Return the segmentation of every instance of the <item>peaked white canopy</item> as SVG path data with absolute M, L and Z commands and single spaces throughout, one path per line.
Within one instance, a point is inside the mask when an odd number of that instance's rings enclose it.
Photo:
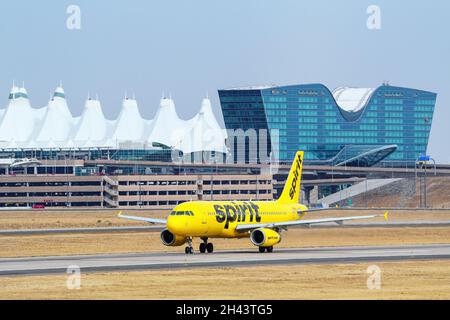
M 64 94 L 64 90 L 59 86 L 55 91 L 55 93 L 49 102 L 43 119 L 38 129 L 37 134 L 34 140 L 36 147 L 40 146 L 43 148 L 64 146 L 68 139 L 72 128 L 75 123 L 75 121 L 68 107 Z
M 172 148 L 180 149 L 184 135 L 188 127 L 188 122 L 180 119 L 177 114 L 175 109 L 175 105 L 172 99 L 168 98 L 161 98 L 160 105 L 155 118 L 147 140 L 150 144 L 154 142 L 160 143 Z
M 110 138 L 113 141 L 143 141 L 144 137 L 146 122 L 141 116 L 138 107 L 137 101 L 134 99 L 125 98 L 123 101 L 121 110 L 117 120 L 116 120 L 113 132 Z
M 36 123 L 41 116 L 42 110 L 38 109 L 32 109 L 25 89 L 13 86 L 9 96 L 9 102 L 0 122 L 0 146 L 15 148 L 16 146 L 26 142 L 32 137 Z
M 176 111 L 174 101 L 170 98 L 162 98 L 155 119 L 148 120 L 143 118 L 140 113 L 137 101 L 127 97 L 123 100 L 120 114 L 116 120 L 109 120 L 105 118 L 100 101 L 96 99 L 88 98 L 81 117 L 73 117 L 67 103 L 64 90 L 61 86 L 57 87 L 47 106 L 39 109 L 32 108 L 25 88 L 12 87 L 9 97 L 9 102 L 7 108 L 0 111 L 0 148 L 9 149 L 49 149 L 60 148 L 64 149 L 83 148 L 126 148 L 140 146 L 150 149 L 155 143 L 180 150 L 185 153 L 208 151 L 226 152 L 225 141 L 225 130 L 221 129 L 213 113 L 210 100 L 203 99 L 199 113 L 189 120 L 180 119 Z

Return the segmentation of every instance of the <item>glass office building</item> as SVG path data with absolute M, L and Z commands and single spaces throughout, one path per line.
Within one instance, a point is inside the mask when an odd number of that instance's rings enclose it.
M 372 166 L 384 159 L 399 163 L 412 162 L 420 155 L 426 153 L 437 94 L 427 91 L 398 87 L 384 84 L 376 88 L 363 88 L 339 87 L 332 91 L 322 84 L 305 84 L 303 85 L 247 87 L 219 90 L 219 96 L 225 124 L 227 129 L 257 130 L 264 129 L 269 131 L 277 128 L 278 138 L 269 137 L 267 152 L 276 151 L 281 162 L 290 162 L 297 150 L 305 150 L 305 160 L 311 164 Z M 251 148 L 261 149 L 259 145 L 248 147 L 249 139 L 245 139 L 245 161 L 253 162 Z M 236 141 L 233 145 L 236 149 L 240 142 Z M 228 139 L 238 139 L 230 135 Z

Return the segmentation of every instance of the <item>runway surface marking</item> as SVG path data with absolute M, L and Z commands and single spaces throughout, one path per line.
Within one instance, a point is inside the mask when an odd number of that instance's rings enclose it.
M 75 265 L 80 267 L 82 272 L 105 271 L 113 271 L 178 268 L 199 267 L 258 265 L 276 264 L 347 263 L 352 262 L 427 259 L 450 259 L 450 244 L 438 244 L 436 245 L 382 246 L 346 247 L 329 247 L 315 248 L 275 249 L 273 253 L 258 253 L 256 248 L 252 250 L 218 251 L 212 254 L 199 254 L 187 255 L 183 253 L 152 253 L 130 254 L 110 254 L 42 257 L 12 258 L 6 258 L 0 259 L 0 275 L 7 275 L 61 273 L 66 272 L 68 267 Z

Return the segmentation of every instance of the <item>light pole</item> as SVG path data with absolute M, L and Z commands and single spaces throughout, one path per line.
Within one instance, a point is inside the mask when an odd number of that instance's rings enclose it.
M 210 196 L 211 201 L 213 201 L 213 168 L 215 167 L 211 166 L 211 169 L 210 174 L 211 172 L 210 180 L 211 186 L 210 190 L 211 194 L 211 198 Z M 216 175 L 217 173 L 217 161 L 215 158 L 214 163 L 214 164 L 216 168 Z
M 67 170 L 67 158 L 65 154 L 64 156 L 64 160 L 65 162 L 64 169 L 66 177 L 66 207 L 70 206 L 69 205 L 69 194 L 70 190 L 69 185 L 70 183 Z
M 435 160 L 428 155 L 421 155 L 416 159 L 415 164 L 415 181 L 416 183 L 418 177 L 418 173 L 417 171 L 418 167 L 423 170 L 423 174 L 422 179 L 420 179 L 419 183 L 420 191 L 419 189 L 420 203 L 420 207 L 423 208 L 421 207 L 427 208 L 427 183 L 426 179 L 427 175 L 427 167 L 429 162 L 431 161 L 433 162 L 434 170 L 434 175 L 436 175 L 436 164 Z
M 142 205 L 142 194 L 141 185 L 145 184 L 144 183 L 140 181 L 138 182 L 139 190 L 139 206 L 141 209 Z
M 210 176 L 210 185 L 211 183 L 210 192 L 210 200 L 213 201 L 213 168 L 211 165 Z

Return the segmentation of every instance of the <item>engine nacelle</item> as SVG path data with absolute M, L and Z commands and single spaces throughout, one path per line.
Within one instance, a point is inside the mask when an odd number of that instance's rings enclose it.
M 269 247 L 278 244 L 281 240 L 281 235 L 277 232 L 271 229 L 265 228 L 259 228 L 254 230 L 253 230 L 250 235 L 251 242 L 256 246 L 263 247 Z
M 161 233 L 160 237 L 163 244 L 167 246 L 180 246 L 185 244 L 188 238 L 175 235 L 168 230 L 169 229 L 164 229 Z

